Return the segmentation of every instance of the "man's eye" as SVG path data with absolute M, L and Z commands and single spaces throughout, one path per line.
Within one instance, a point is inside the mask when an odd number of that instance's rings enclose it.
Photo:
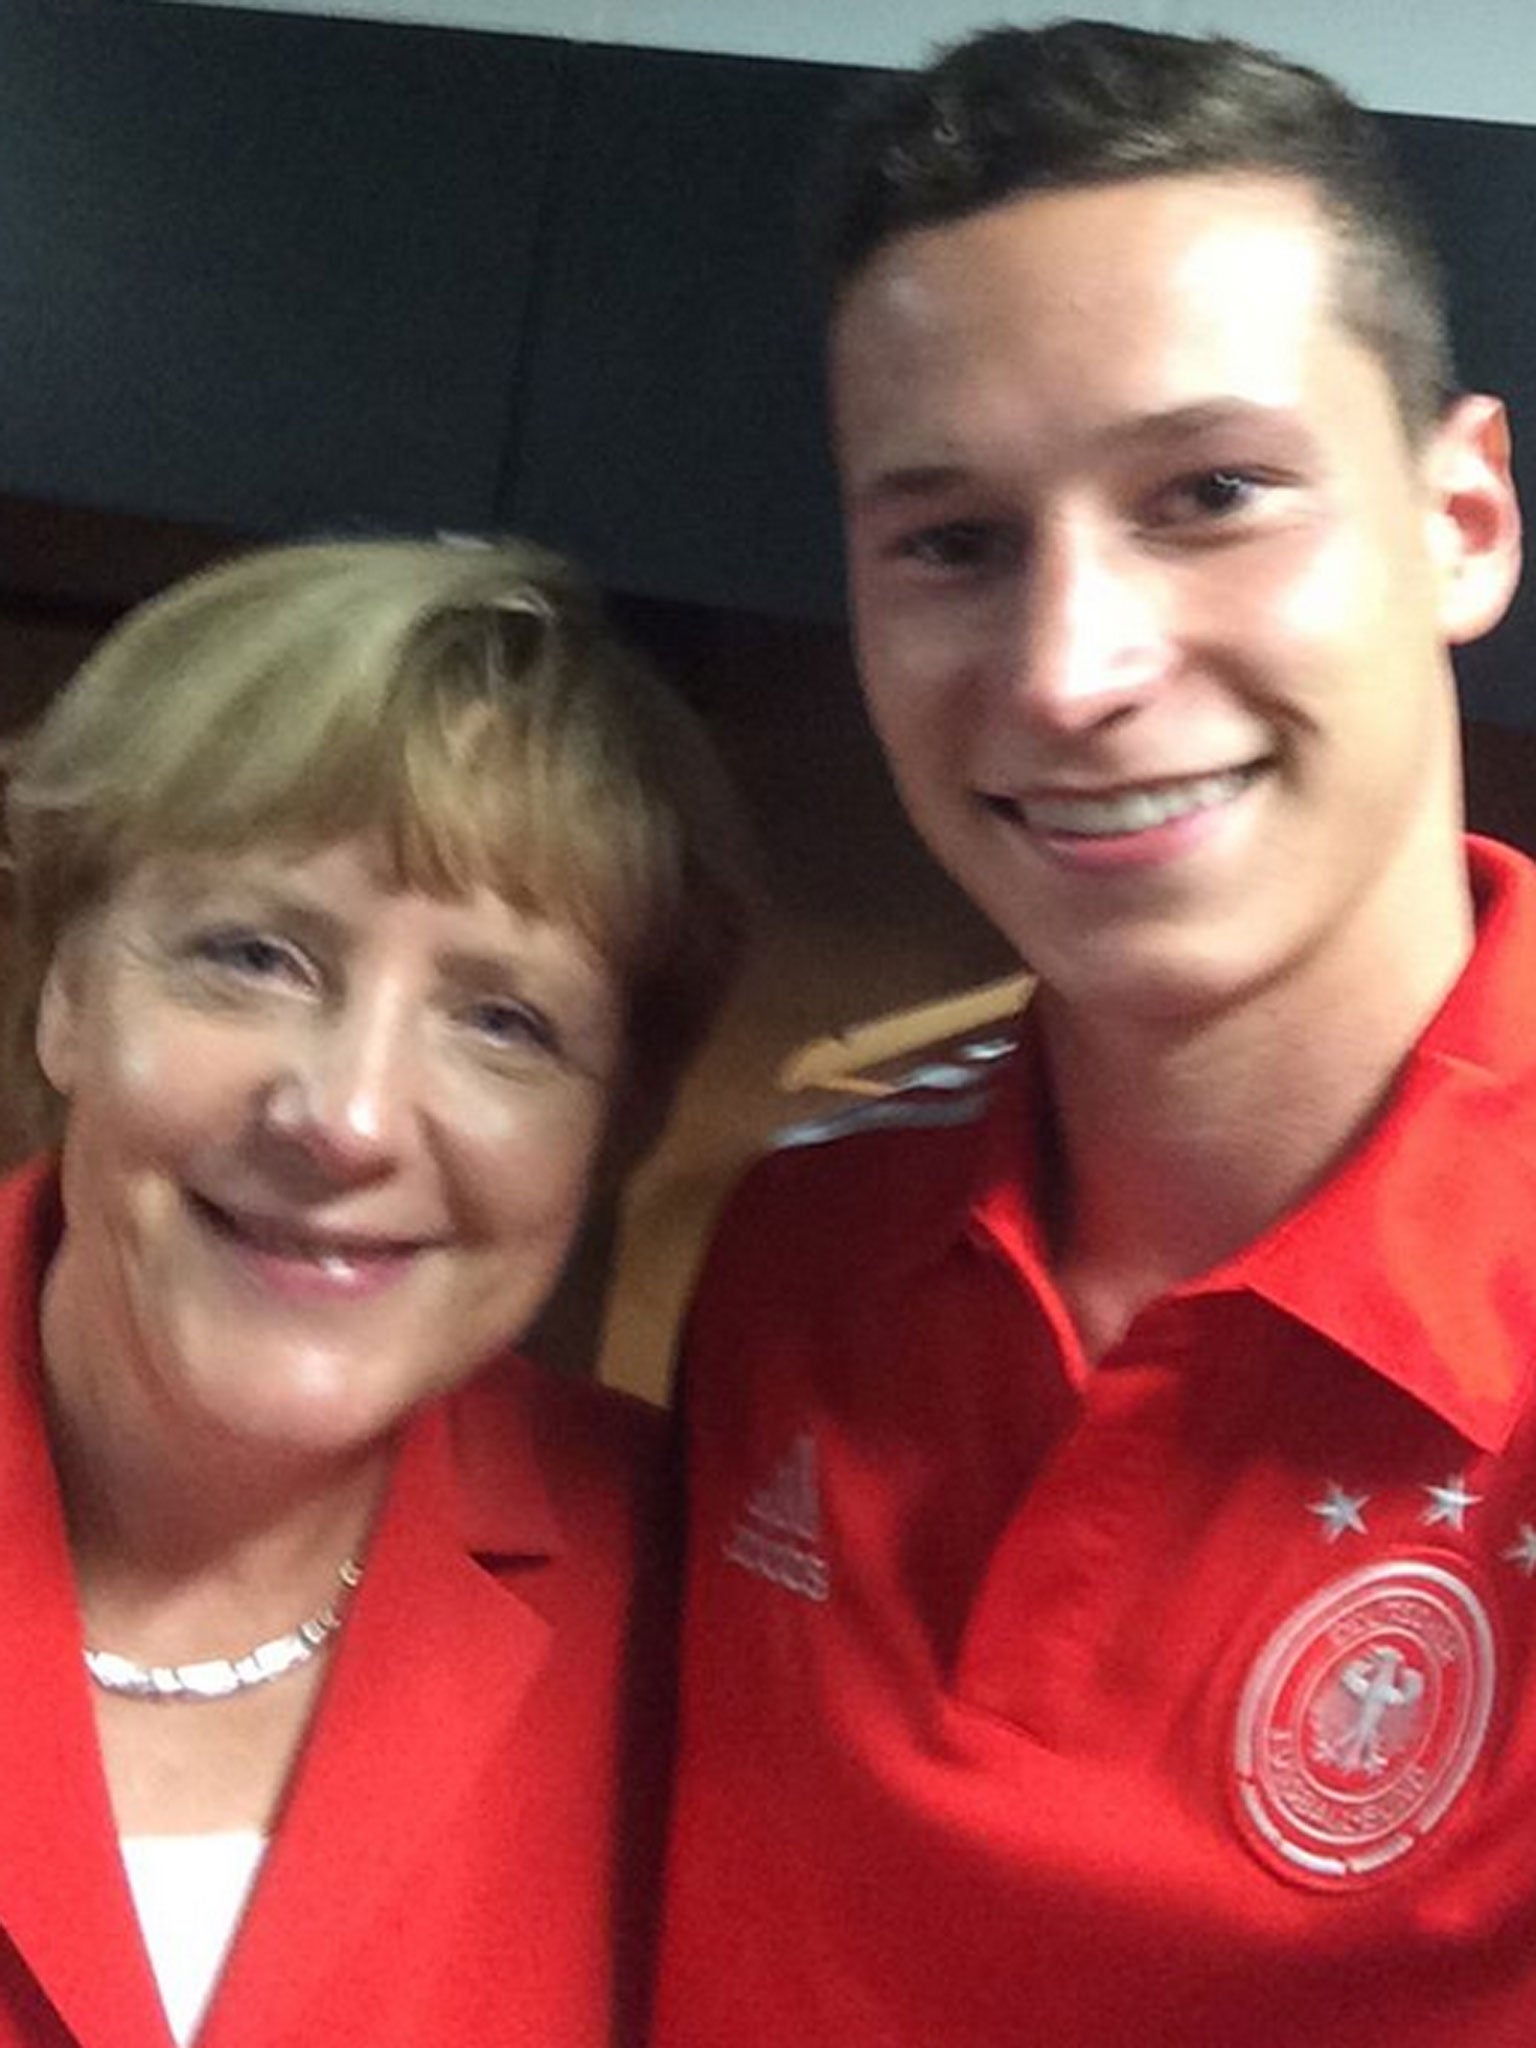
M 901 538 L 897 553 L 922 567 L 947 572 L 974 572 L 1000 567 L 1012 556 L 1012 540 L 1004 527 L 981 521 L 951 521 L 918 530 Z
M 1250 501 L 1259 488 L 1256 480 L 1245 474 L 1231 470 L 1215 470 L 1192 480 L 1188 488 L 1191 502 L 1204 512 L 1221 513 L 1237 509 Z
M 1251 472 L 1229 468 L 1215 468 L 1180 478 L 1159 493 L 1154 503 L 1152 524 L 1163 525 L 1185 521 L 1220 520 L 1250 510 L 1263 498 L 1267 480 Z

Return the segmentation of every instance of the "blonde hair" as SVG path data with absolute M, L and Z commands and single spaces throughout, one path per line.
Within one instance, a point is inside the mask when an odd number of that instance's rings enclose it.
M 651 1093 L 656 1116 L 710 1021 L 740 952 L 751 894 L 745 836 L 731 793 L 698 721 L 611 632 L 590 589 L 564 560 L 520 542 L 363 541 L 265 548 L 193 577 L 133 613 L 95 651 L 16 753 L 5 803 L 16 906 L 17 977 L 12 1051 L 37 1075 L 31 1041 L 41 986 L 62 935 L 144 858 L 275 844 L 301 854 L 363 832 L 377 836 L 401 884 L 444 895 L 486 884 L 516 908 L 572 924 L 607 962 L 627 994 L 630 1080 Z

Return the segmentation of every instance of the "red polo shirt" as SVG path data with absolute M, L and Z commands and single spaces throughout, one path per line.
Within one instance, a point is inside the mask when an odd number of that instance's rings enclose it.
M 1037 1221 L 1029 1048 L 979 1119 L 889 1128 L 772 1157 L 751 1175 L 723 1226 L 692 1322 L 688 1364 L 692 1521 L 682 1759 L 658 2038 L 665 2048 L 877 2048 L 1348 2043 L 1505 2048 L 1536 2042 L 1536 1344 L 1536 869 L 1508 850 L 1473 842 L 1478 948 L 1368 1137 L 1314 1196 L 1232 1262 L 1152 1303 L 1090 1373 L 1048 1274 Z

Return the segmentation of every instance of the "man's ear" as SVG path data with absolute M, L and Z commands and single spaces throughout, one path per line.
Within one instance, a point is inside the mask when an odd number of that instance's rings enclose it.
M 79 949 L 68 933 L 56 950 L 44 980 L 38 1006 L 34 1040 L 38 1063 L 47 1081 L 59 1096 L 68 1100 L 74 1084 L 78 1059 L 78 986 L 82 964 L 78 956 Z
M 1469 395 L 1456 400 L 1430 434 L 1424 452 L 1425 474 L 1430 496 L 1431 550 L 1438 574 L 1437 609 L 1443 637 L 1451 646 L 1475 640 L 1499 622 L 1512 600 L 1521 570 L 1521 516 L 1512 474 L 1509 424 L 1503 402 L 1485 395 Z

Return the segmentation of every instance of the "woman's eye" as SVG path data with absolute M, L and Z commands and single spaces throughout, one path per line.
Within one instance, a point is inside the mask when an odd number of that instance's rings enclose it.
M 194 940 L 190 949 L 193 958 L 204 967 L 257 982 L 289 980 L 307 983 L 313 979 L 313 971 L 304 955 L 290 942 L 263 932 L 238 927 L 201 932 Z
M 502 998 L 486 998 L 470 1004 L 463 1013 L 464 1022 L 477 1037 L 497 1050 L 531 1050 L 553 1052 L 558 1050 L 558 1038 L 552 1023 L 540 1010 L 528 1004 Z

